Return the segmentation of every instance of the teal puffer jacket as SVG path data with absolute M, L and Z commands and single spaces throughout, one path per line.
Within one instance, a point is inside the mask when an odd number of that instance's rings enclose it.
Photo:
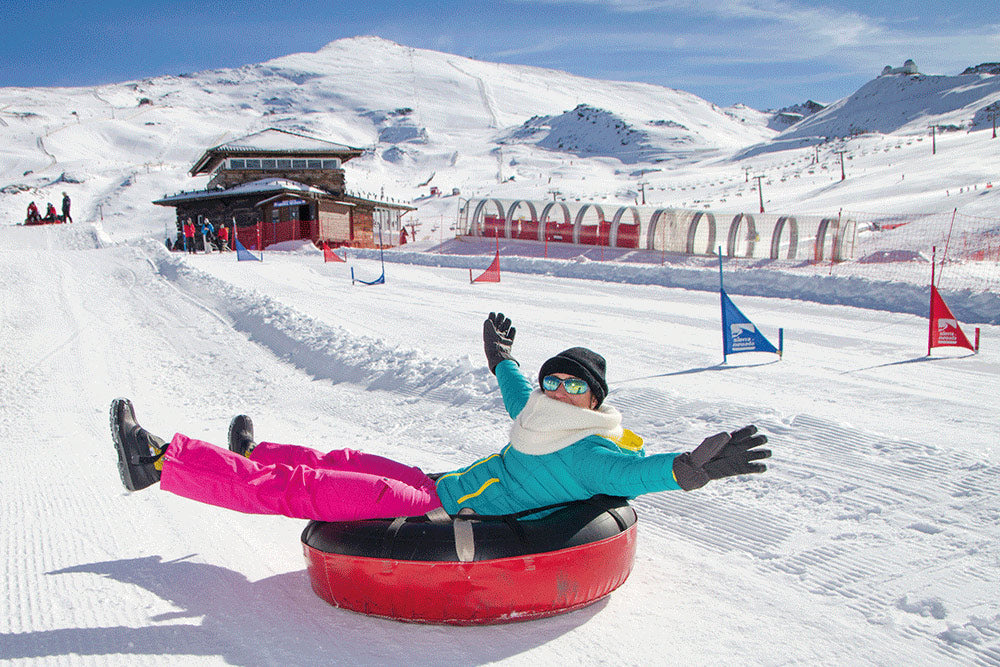
M 554 452 L 540 455 L 527 454 L 515 449 L 509 444 L 499 452 L 458 470 L 441 475 L 437 480 L 437 491 L 446 511 L 452 515 L 467 507 L 482 515 L 508 514 L 568 501 L 585 499 L 597 494 L 632 497 L 647 493 L 679 488 L 671 470 L 676 453 L 645 456 L 640 439 L 628 430 L 619 442 L 592 434 Z M 507 360 L 496 366 L 496 375 L 507 412 L 515 419 L 527 403 L 533 388 L 515 362 Z

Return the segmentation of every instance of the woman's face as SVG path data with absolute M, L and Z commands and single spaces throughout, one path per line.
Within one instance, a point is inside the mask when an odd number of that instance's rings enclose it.
M 593 409 L 597 401 L 589 388 L 582 394 L 570 394 L 566 392 L 565 387 L 561 382 L 555 391 L 551 391 L 545 390 L 544 393 L 549 397 L 559 401 L 585 409 Z M 569 374 L 556 372 L 550 374 L 561 379 L 574 378 L 575 376 Z

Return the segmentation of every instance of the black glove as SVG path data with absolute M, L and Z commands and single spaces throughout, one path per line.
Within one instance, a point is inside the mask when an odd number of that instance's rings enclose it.
M 702 487 L 711 480 L 742 474 L 761 473 L 766 470 L 766 465 L 754 462 L 771 456 L 771 450 L 757 448 L 766 443 L 767 439 L 765 435 L 754 435 L 758 432 L 755 426 L 749 425 L 730 434 L 721 433 L 706 439 L 692 452 L 679 455 L 674 459 L 673 472 L 680 487 L 687 491 Z
M 490 371 L 495 374 L 495 368 L 502 360 L 514 360 L 511 354 L 511 348 L 517 329 L 511 326 L 511 320 L 500 313 L 491 313 L 488 318 L 484 321 L 483 332 L 484 349 Z

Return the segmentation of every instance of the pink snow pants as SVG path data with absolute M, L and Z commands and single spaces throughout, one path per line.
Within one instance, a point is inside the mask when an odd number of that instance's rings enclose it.
M 389 459 L 348 449 L 336 450 L 325 454 L 306 447 L 265 442 L 259 443 L 248 458 L 211 444 L 178 433 L 173 438 L 163 458 L 161 488 L 184 497 L 221 507 L 252 514 L 278 514 L 290 517 L 328 521 L 338 521 L 420 515 L 442 506 L 437 494 L 435 482 L 416 467 L 409 467 Z

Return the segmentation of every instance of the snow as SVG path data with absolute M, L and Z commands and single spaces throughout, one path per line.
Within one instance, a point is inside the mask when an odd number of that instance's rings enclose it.
M 775 137 L 764 114 L 718 109 L 686 93 L 637 84 L 590 81 L 556 72 L 473 61 L 360 37 L 256 66 L 85 89 L 0 89 L 0 285 L 0 490 L 0 579 L 8 586 L 0 604 L 0 661 L 16 664 L 665 664 L 1000 664 L 1000 451 L 996 289 L 944 292 L 968 334 L 981 327 L 982 351 L 940 349 L 926 357 L 926 260 L 911 262 L 913 274 L 886 282 L 866 264 L 806 271 L 726 263 L 726 287 L 736 304 L 772 341 L 785 330 L 785 356 L 740 354 L 722 365 L 717 266 L 707 257 L 650 264 L 605 261 L 575 247 L 560 260 L 502 248 L 500 284 L 469 284 L 468 268 L 484 269 L 494 254 L 489 244 L 460 252 L 437 237 L 454 218 L 458 197 L 419 198 L 420 240 L 386 255 L 384 286 L 351 285 L 350 270 L 372 279 L 382 271 L 377 253 L 351 250 L 346 264 L 324 264 L 319 250 L 299 243 L 269 248 L 262 262 L 237 262 L 233 254 L 171 255 L 162 242 L 172 212 L 149 203 L 165 194 L 205 186 L 185 173 L 205 148 L 275 125 L 373 149 L 346 165 L 348 187 L 413 199 L 431 174 L 444 191 L 546 199 L 556 186 L 568 197 L 611 197 L 647 179 L 647 195 L 718 206 L 741 195 L 754 204 L 735 152 L 759 145 L 749 163 L 773 175 L 764 191 L 796 211 L 858 210 L 1000 217 L 990 179 L 997 165 L 987 129 L 938 135 L 936 158 L 920 136 L 899 133 L 846 139 L 855 178 L 842 182 L 811 163 L 814 150 L 764 151 L 758 143 Z M 355 447 L 433 470 L 454 469 L 505 445 L 509 420 L 481 354 L 481 320 L 496 309 L 511 315 L 519 331 L 514 352 L 527 372 L 566 346 L 588 345 L 608 357 L 610 398 L 652 452 L 689 450 L 709 435 L 753 422 L 769 435 L 774 454 L 766 474 L 638 498 L 638 553 L 630 579 L 607 598 L 581 611 L 532 622 L 477 628 L 407 625 L 335 609 L 312 594 L 299 542 L 303 521 L 228 512 L 151 489 L 128 495 L 118 479 L 106 412 L 114 396 L 130 396 L 142 424 L 167 437 L 175 431 L 221 443 L 233 414 L 251 414 L 260 437 L 327 448 Z M 661 148 L 666 161 L 627 165 L 610 152 L 602 129 L 599 158 L 567 155 L 524 143 L 502 148 L 507 183 L 497 183 L 497 139 L 537 116 L 555 118 L 584 103 L 613 115 Z M 57 201 L 63 189 L 75 199 L 72 226 L 17 227 L 29 199 Z M 375 138 L 392 123 L 424 129 L 427 142 L 400 141 L 401 160 L 387 165 Z M 682 155 L 663 137 L 686 132 L 698 149 Z M 924 238 L 895 250 L 924 257 Z M 977 268 L 949 264 L 947 280 Z
M 351 286 L 348 271 L 377 276 L 378 261 L 353 257 L 349 264 L 324 264 L 319 252 L 293 247 L 265 252 L 264 262 L 237 262 L 231 253 L 192 256 L 168 253 L 156 240 L 128 239 L 98 224 L 1 229 L 0 280 L 10 286 L 3 303 L 3 467 L 3 580 L 9 583 L 0 619 L 0 657 L 18 664 L 59 662 L 237 664 L 375 663 L 456 664 L 561 662 L 647 664 L 665 657 L 696 664 L 999 663 L 1000 616 L 996 607 L 1000 474 L 996 414 L 997 326 L 985 325 L 979 355 L 943 350 L 925 358 L 926 317 L 762 297 L 739 297 L 737 303 L 768 336 L 786 327 L 786 355 L 737 355 L 721 366 L 717 293 L 601 281 L 601 262 L 572 263 L 587 279 L 505 271 L 500 285 L 469 285 L 467 269 L 388 262 L 382 287 Z M 132 397 L 142 424 L 169 437 L 175 429 L 220 443 L 233 413 L 249 413 L 260 436 L 328 448 L 354 446 L 434 470 L 452 469 L 502 446 L 508 423 L 494 382 L 481 360 L 481 321 L 497 308 L 512 316 L 519 331 L 515 352 L 527 370 L 572 343 L 592 346 L 608 357 L 612 401 L 654 452 L 691 448 L 711 433 L 754 422 L 769 435 L 775 455 L 765 476 L 715 482 L 699 492 L 650 494 L 634 502 L 640 515 L 638 556 L 630 579 L 604 602 L 564 616 L 501 628 L 421 627 L 373 619 L 325 605 L 309 588 L 298 539 L 303 521 L 240 515 L 149 490 L 128 495 L 121 490 L 107 424 L 107 404 L 118 394 Z

